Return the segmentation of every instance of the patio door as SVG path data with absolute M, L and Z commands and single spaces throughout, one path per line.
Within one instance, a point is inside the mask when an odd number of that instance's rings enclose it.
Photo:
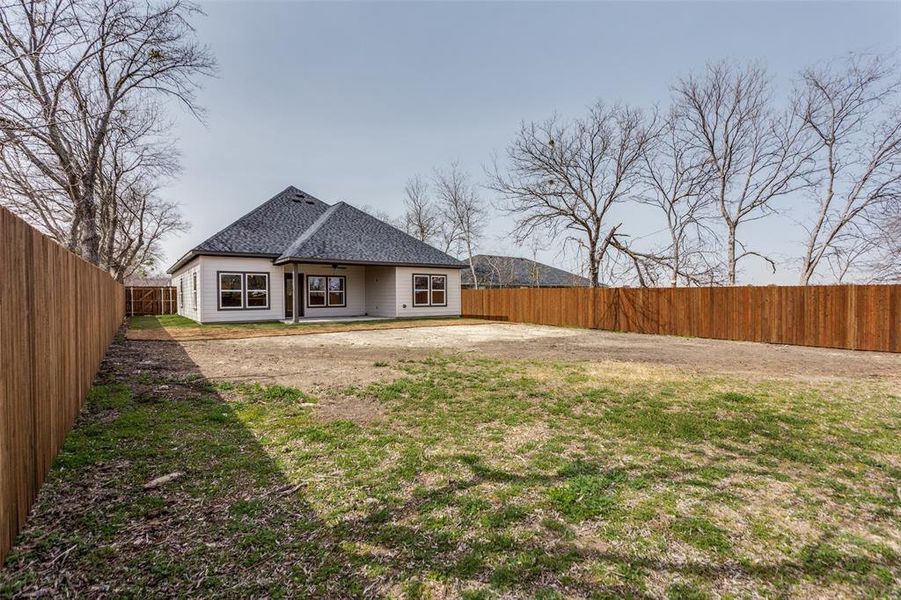
M 289 272 L 284 274 L 284 296 L 285 318 L 289 319 L 293 318 L 294 298 L 293 274 Z
M 294 316 L 294 294 L 295 294 L 293 273 L 289 272 L 284 274 L 284 295 L 285 319 L 292 319 Z M 303 297 L 301 294 L 298 304 L 298 317 L 304 317 L 304 308 Z M 298 271 L 297 276 L 297 280 L 301 288 L 303 287 L 304 275 Z

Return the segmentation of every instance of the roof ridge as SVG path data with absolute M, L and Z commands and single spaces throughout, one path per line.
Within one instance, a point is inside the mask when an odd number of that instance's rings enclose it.
M 249 212 L 240 217 L 214 233 L 193 247 L 189 252 L 192 252 L 203 246 L 225 230 L 239 222 L 250 217 L 255 214 L 261 211 L 271 203 L 281 198 L 288 192 L 295 193 L 300 192 L 306 197 L 312 197 L 308 194 L 291 184 L 284 189 L 273 196 Z M 313 197 L 316 200 L 322 201 L 317 198 Z
M 344 206 L 348 206 L 345 202 L 339 201 L 332 205 L 325 211 L 311 224 L 309 228 L 300 234 L 281 254 L 277 259 L 291 258 L 292 255 L 288 252 L 294 253 L 320 229 L 338 210 Z

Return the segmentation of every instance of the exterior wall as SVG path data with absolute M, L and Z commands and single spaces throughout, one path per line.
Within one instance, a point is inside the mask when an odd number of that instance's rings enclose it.
M 205 323 L 220 322 L 265 321 L 280 320 L 284 318 L 284 294 L 283 267 L 273 265 L 272 260 L 267 258 L 226 257 L 214 256 L 202 256 L 198 258 L 200 265 L 200 322 Z M 220 310 L 218 306 L 218 274 L 221 271 L 269 273 L 269 309 Z
M 174 274 L 171 279 L 171 285 L 175 286 L 177 295 L 177 314 L 184 317 L 200 322 L 201 321 L 200 312 L 202 288 L 199 259 L 195 259 Z M 195 305 L 193 290 L 194 274 L 197 275 L 197 302 Z M 182 296 L 182 288 L 184 291 L 184 296 Z
M 397 315 L 395 267 L 383 267 L 367 266 L 366 271 L 365 285 L 366 299 L 366 314 L 370 316 L 393 317 Z
M 304 318 L 352 316 L 360 316 L 366 314 L 366 288 L 365 267 L 357 265 L 349 265 L 339 269 L 333 268 L 329 265 L 317 264 L 298 264 L 298 274 L 304 274 L 304 280 L 300 285 L 304 306 Z M 345 299 L 346 307 L 308 307 L 306 276 L 345 276 Z M 290 272 L 292 269 L 291 265 L 285 265 L 284 272 Z M 283 311 L 279 318 L 283 318 Z
M 443 316 L 461 316 L 461 269 L 446 269 L 426 267 L 395 267 L 396 285 L 396 304 L 398 317 Z M 447 275 L 447 307 L 413 307 L 413 277 L 413 273 L 420 274 Z
M 304 307 L 304 318 L 353 316 L 410 317 L 443 316 L 459 316 L 461 312 L 461 270 L 419 267 L 387 267 L 351 265 L 341 268 L 317 264 L 298 264 L 298 273 L 307 276 L 342 276 L 346 278 L 346 307 L 309 307 L 308 302 L 306 280 L 300 281 L 300 292 Z M 284 274 L 292 271 L 291 265 L 276 266 L 267 258 L 201 256 L 173 274 L 172 281 L 176 289 L 184 281 L 185 296 L 178 309 L 178 314 L 202 323 L 264 321 L 284 320 L 285 316 L 284 297 Z M 222 271 L 269 273 L 269 309 L 218 309 L 218 273 Z M 414 273 L 447 275 L 447 307 L 413 307 L 412 278 Z M 198 273 L 198 307 L 194 307 L 192 300 L 192 276 Z

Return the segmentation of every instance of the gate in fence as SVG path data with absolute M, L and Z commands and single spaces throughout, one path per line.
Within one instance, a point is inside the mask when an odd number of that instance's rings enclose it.
M 156 315 L 177 313 L 177 295 L 176 288 L 171 286 L 161 287 L 127 286 L 125 296 L 125 311 L 128 316 Z

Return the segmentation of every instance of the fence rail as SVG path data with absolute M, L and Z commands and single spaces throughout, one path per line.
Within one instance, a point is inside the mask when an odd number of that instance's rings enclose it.
M 172 286 L 159 287 L 139 286 L 126 286 L 125 291 L 125 314 L 129 316 L 172 314 L 177 313 L 177 295 L 176 288 Z
M 705 288 L 605 288 L 601 289 L 571 288 L 545 288 L 462 290 L 462 314 L 466 316 L 539 324 L 580 327 L 619 331 L 850 349 L 901 352 L 901 285 L 838 285 L 820 286 L 717 287 Z
M 0 272 L 4 276 L 0 288 L 0 564 L 11 546 L 66 435 L 72 426 L 107 348 L 123 319 L 124 288 L 106 273 L 66 250 L 4 209 L 0 207 Z

